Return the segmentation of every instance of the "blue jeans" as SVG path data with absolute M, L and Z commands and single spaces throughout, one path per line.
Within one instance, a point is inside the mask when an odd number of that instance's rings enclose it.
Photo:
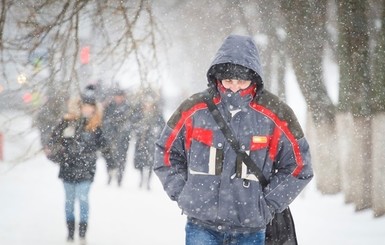
M 260 231 L 251 233 L 241 233 L 223 232 L 219 232 L 212 230 L 207 229 L 199 225 L 195 224 L 191 222 L 187 222 L 186 229 L 186 245 L 231 245 L 265 245 L 265 230 Z
M 75 200 L 78 199 L 80 207 L 80 222 L 84 223 L 88 223 L 89 209 L 89 202 L 88 197 L 91 184 L 91 181 L 84 181 L 79 183 L 74 183 L 64 182 L 65 196 L 65 207 L 66 221 L 68 222 L 75 221 L 74 209 L 75 207 Z

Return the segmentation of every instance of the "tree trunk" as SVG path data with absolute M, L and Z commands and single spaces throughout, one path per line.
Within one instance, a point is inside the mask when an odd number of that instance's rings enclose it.
M 371 207 L 371 177 L 372 173 L 371 158 L 371 120 L 365 117 L 355 117 L 354 120 L 354 127 L 353 140 L 351 145 L 352 151 L 350 164 L 352 169 L 351 182 L 352 188 L 354 193 L 353 197 L 353 201 L 356 206 L 356 211 L 362 210 Z
M 356 206 L 356 210 L 360 210 L 368 208 L 371 206 L 371 171 L 371 167 L 370 148 L 369 150 L 371 138 L 370 133 L 371 128 L 369 123 L 363 118 L 360 120 L 354 119 L 351 113 L 339 113 L 337 116 L 338 140 L 339 150 L 338 159 L 341 164 L 341 176 L 342 188 L 345 198 L 345 203 L 350 203 L 354 202 Z M 356 128 L 360 128 L 360 130 L 356 132 Z
M 263 69 L 264 87 L 277 95 L 281 99 L 285 101 L 286 99 L 283 92 L 286 88 L 282 82 L 284 76 L 285 68 L 281 65 L 285 66 L 285 47 L 283 41 L 284 37 L 279 31 L 282 27 L 283 20 L 280 14 L 279 2 L 267 0 L 262 0 L 255 10 L 260 12 L 260 20 L 263 24 L 263 30 L 260 31 L 268 36 L 268 42 L 264 44 L 262 49 L 260 49 L 262 59 Z
M 341 168 L 341 182 L 342 190 L 344 194 L 345 198 L 345 203 L 352 203 L 354 199 L 354 190 L 350 179 L 353 174 L 353 169 L 350 164 L 352 160 L 353 151 L 351 146 L 351 142 L 353 142 L 353 136 L 352 132 L 354 131 L 353 122 L 353 118 L 351 113 L 338 113 L 336 117 L 337 131 L 338 138 L 337 142 L 339 151 L 338 155 L 336 155 Z
M 372 180 L 372 207 L 375 217 L 379 217 L 385 215 L 385 175 L 384 177 L 385 169 L 385 136 L 385 78 L 385 1 L 381 0 L 382 1 L 376 1 L 376 7 L 382 10 L 382 14 L 379 18 L 381 21 L 381 28 L 378 32 L 378 35 L 376 40 L 376 46 L 373 53 L 373 57 L 372 82 L 373 86 L 371 98 L 371 109 L 374 115 L 372 121 L 372 171 L 373 175 Z
M 385 156 L 385 123 L 385 113 L 375 115 L 372 122 L 373 128 L 372 140 L 373 144 L 373 148 L 372 161 L 373 161 L 372 168 L 373 172 L 372 185 L 372 194 L 372 208 L 374 212 L 375 217 L 379 217 L 385 215 L 385 166 L 384 162 Z
M 369 93 L 370 89 L 369 65 L 369 42 L 367 12 L 367 1 L 363 0 L 357 1 L 338 1 L 339 29 L 340 36 L 339 43 L 340 82 L 339 109 L 343 113 L 351 112 L 353 116 L 353 122 L 354 130 L 350 133 L 354 136 L 350 146 L 351 152 L 348 163 L 341 163 L 351 168 L 347 179 L 348 183 L 344 183 L 344 186 L 350 186 L 352 192 L 349 191 L 347 199 L 349 202 L 351 197 L 356 206 L 356 210 L 359 210 L 370 207 L 371 201 L 368 195 L 368 190 L 370 190 L 370 182 L 367 175 L 371 176 L 370 169 L 370 155 L 370 141 L 367 137 L 370 133 L 371 127 L 367 125 L 370 120 Z
M 312 160 L 315 170 L 317 186 L 322 193 L 329 194 L 333 194 L 340 191 L 339 180 L 339 165 L 333 158 L 336 156 L 330 154 L 337 150 L 331 139 L 335 136 L 335 108 L 328 94 L 325 86 L 323 82 L 322 70 L 323 52 L 326 34 L 324 25 L 326 16 L 326 1 L 319 1 L 315 2 L 299 0 L 293 0 L 291 1 L 281 1 L 282 8 L 288 22 L 287 27 L 288 32 L 287 43 L 287 47 L 299 85 L 304 96 L 312 116 L 316 129 L 316 135 L 315 139 L 311 139 L 315 148 Z
M 338 163 L 340 162 L 336 158 L 338 151 L 337 137 L 336 127 L 331 124 L 324 124 L 316 126 L 314 122 L 310 113 L 308 113 L 307 122 L 307 128 L 306 133 L 310 140 L 309 141 L 311 152 L 312 158 L 312 162 L 318 163 L 320 164 L 313 164 L 315 174 L 316 186 L 319 191 L 323 194 L 334 194 L 340 191 L 341 187 L 341 181 L 340 172 L 335 170 L 339 168 Z M 338 167 L 329 168 L 333 165 L 337 165 Z M 319 152 L 323 152 L 326 154 L 319 154 Z

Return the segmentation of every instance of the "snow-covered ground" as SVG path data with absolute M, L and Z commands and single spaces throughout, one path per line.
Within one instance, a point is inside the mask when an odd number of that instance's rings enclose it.
M 41 153 L 28 160 L 17 163 L 11 162 L 12 156 L 22 149 L 26 149 L 26 142 L 36 141 L 36 132 L 29 135 L 25 135 L 16 140 L 5 135 L 5 161 L 0 162 L 0 245 L 45 245 L 66 244 L 66 230 L 64 218 L 64 192 L 62 182 L 57 177 L 59 167 L 49 161 Z M 177 245 L 184 244 L 184 231 L 185 219 L 175 203 L 169 200 L 162 188 L 158 179 L 154 176 L 151 190 L 138 189 L 139 174 L 132 166 L 132 162 L 128 160 L 128 167 L 123 186 L 119 188 L 114 182 L 110 187 L 106 183 L 107 179 L 105 166 L 103 160 L 99 160 L 96 177 L 90 193 L 90 211 L 89 230 L 87 237 L 88 245 L 118 245 L 122 244 L 145 245 Z M 315 190 L 314 180 L 301 195 L 291 206 L 295 220 L 299 244 L 304 245 L 322 245 L 327 244 L 348 245 L 385 244 L 385 218 L 374 218 L 370 210 L 354 212 L 354 206 L 344 204 L 343 195 L 323 196 Z M 22 120 L 24 124 L 28 124 L 28 120 Z

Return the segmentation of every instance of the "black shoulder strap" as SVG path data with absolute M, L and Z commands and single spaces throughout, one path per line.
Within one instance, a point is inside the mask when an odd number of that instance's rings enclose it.
M 228 142 L 236 153 L 238 157 L 240 157 L 253 174 L 255 174 L 263 188 L 266 187 L 268 182 L 264 176 L 261 171 L 246 152 L 240 150 L 239 144 L 231 129 L 227 124 L 216 105 L 214 104 L 212 96 L 208 92 L 208 95 L 204 97 L 204 100 L 207 105 L 209 110 L 225 137 Z

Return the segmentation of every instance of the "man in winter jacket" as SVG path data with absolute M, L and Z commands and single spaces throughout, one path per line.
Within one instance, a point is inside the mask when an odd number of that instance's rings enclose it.
M 103 119 L 103 123 L 102 127 L 105 134 L 105 137 L 109 139 L 111 147 L 112 153 L 114 159 L 115 165 L 107 165 L 108 179 L 108 183 L 109 185 L 115 176 L 119 186 L 121 186 L 125 170 L 126 164 L 127 154 L 129 145 L 131 129 L 131 111 L 130 106 L 127 101 L 125 91 L 117 88 L 112 91 L 112 100 L 105 108 Z
M 207 74 L 209 89 L 194 95 L 182 103 L 169 120 L 156 144 L 154 171 L 160 179 L 166 192 L 178 205 L 187 216 L 186 235 L 186 244 L 260 244 L 264 244 L 266 224 L 271 220 L 275 212 L 281 212 L 296 198 L 313 177 L 313 173 L 311 165 L 309 147 L 302 130 L 292 110 L 275 96 L 263 88 L 261 65 L 257 48 L 251 37 L 232 35 L 225 39 L 217 53 Z M 239 141 L 239 148 L 250 156 L 269 183 L 264 189 L 254 174 L 243 163 L 237 168 L 237 155 L 218 126 L 203 99 L 210 92 L 214 94 L 213 101 Z

